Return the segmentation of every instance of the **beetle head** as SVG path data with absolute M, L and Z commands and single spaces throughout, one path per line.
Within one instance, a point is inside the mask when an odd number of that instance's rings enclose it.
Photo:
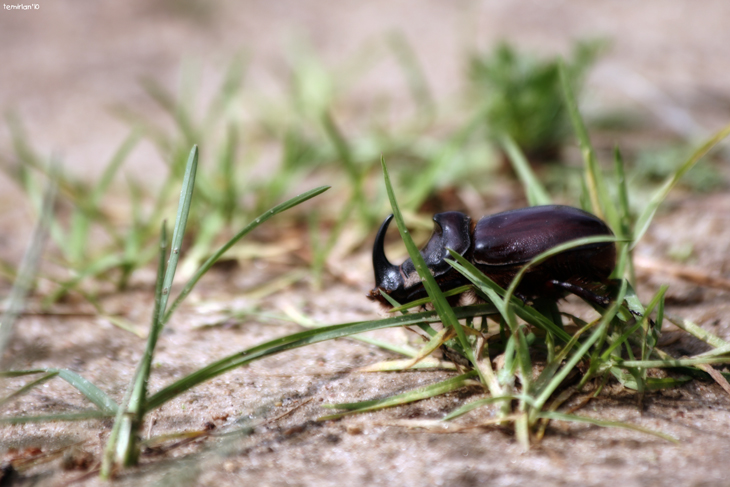
M 389 215 L 382 224 L 375 239 L 373 250 L 373 264 L 376 287 L 368 293 L 369 298 L 388 305 L 387 300 L 380 294 L 381 290 L 399 302 L 404 303 L 426 296 L 426 292 L 413 262 L 410 258 L 405 261 L 399 266 L 390 263 L 385 255 L 384 248 L 385 234 L 394 215 Z M 449 254 L 447 249 L 452 249 L 463 256 L 471 245 L 470 226 L 471 218 L 461 212 L 446 212 L 434 215 L 434 232 L 430 239 L 420 252 L 425 261 L 428 268 L 437 280 L 442 279 L 455 272 L 447 261 Z

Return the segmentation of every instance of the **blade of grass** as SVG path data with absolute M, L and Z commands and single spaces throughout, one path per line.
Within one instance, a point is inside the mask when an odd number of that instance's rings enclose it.
M 121 466 L 130 466 L 137 463 L 139 450 L 136 437 L 144 415 L 148 381 L 154 352 L 159 335 L 164 325 L 162 321 L 177 267 L 190 209 L 196 177 L 198 161 L 198 146 L 194 145 L 187 160 L 172 238 L 170 254 L 166 267 L 164 257 L 167 241 L 164 222 L 161 231 L 160 255 L 155 295 L 155 304 L 150 331 L 145 352 L 139 363 L 133 382 L 132 391 L 127 405 L 125 405 L 126 413 L 119 416 L 119 420 L 114 423 L 117 434 L 113 435 L 106 451 L 114 450 L 114 463 Z M 102 470 L 102 477 L 109 477 L 112 467 L 109 460 L 111 455 L 107 454 Z
M 699 326 L 693 322 L 673 315 L 665 314 L 667 319 L 681 329 L 687 332 L 693 336 L 705 342 L 714 347 L 723 349 L 730 348 L 730 342 L 728 342 L 715 335 Z
M 584 158 L 585 166 L 584 172 L 589 196 L 594 214 L 607 221 L 611 228 L 620 228 L 620 221 L 615 204 L 610 198 L 606 184 L 597 162 L 587 129 L 580 113 L 571 83 L 570 76 L 564 63 L 560 62 L 559 67 L 560 80 L 565 103 Z
M 91 411 L 79 413 L 60 414 L 56 414 L 32 416 L 21 416 L 0 418 L 0 424 L 9 424 L 14 425 L 32 423 L 46 423 L 56 421 L 80 421 L 105 418 L 114 416 L 112 415 L 114 414 L 96 410 L 97 411 Z
M 493 299 L 502 301 L 499 294 L 506 294 L 505 290 L 499 286 L 486 276 L 472 264 L 457 253 L 450 251 L 451 257 L 456 261 L 450 261 L 450 265 L 454 267 L 468 279 L 491 300 Z M 539 313 L 529 307 L 512 302 L 510 305 L 518 316 L 533 325 L 548 332 L 552 333 L 566 343 L 570 341 L 571 336 Z
M 160 308 L 162 300 L 162 291 L 165 269 L 165 258 L 167 246 L 167 239 L 166 222 L 162 222 L 160 234 L 158 268 L 155 289 L 155 302 L 152 317 L 152 324 L 148 338 L 145 354 L 140 361 L 133 377 L 125 392 L 121 407 L 117 409 L 116 417 L 103 454 L 100 475 L 102 479 L 109 479 L 116 465 L 126 465 L 126 460 L 136 458 L 136 443 L 134 439 L 144 413 L 144 406 L 146 402 L 146 383 L 148 379 L 152 357 L 155 345 L 162 327 L 160 320 Z
M 172 303 L 167 311 L 161 321 L 163 325 L 167 322 L 172 314 L 190 292 L 199 280 L 213 265 L 222 255 L 244 236 L 264 222 L 273 216 L 300 204 L 305 201 L 318 195 L 329 189 L 329 186 L 322 186 L 309 191 L 302 194 L 274 207 L 261 215 L 243 229 L 221 247 L 203 263 L 197 271 L 186 283 L 178 296 Z
M 435 309 L 445 327 L 452 327 L 456 332 L 459 341 L 468 359 L 479 372 L 483 384 L 486 388 L 488 383 L 485 377 L 481 376 L 481 371 L 478 367 L 477 361 L 472 346 L 468 341 L 462 326 L 457 320 L 453 310 L 449 305 L 411 237 L 397 203 L 384 159 L 381 157 L 381 165 L 387 193 L 400 234 L 417 271 L 428 294 L 431 298 Z
M 706 364 L 725 364 L 730 363 L 730 357 L 702 357 L 698 358 L 673 359 L 655 360 L 621 360 L 613 359 L 616 365 L 623 368 L 629 368 L 633 367 L 640 368 L 658 368 L 679 367 Z
M 187 223 L 194 188 L 198 162 L 198 146 L 194 145 L 189 155 L 181 190 L 179 203 L 171 243 L 170 257 L 168 261 L 163 283 L 161 299 L 159 306 L 160 318 L 160 323 L 163 327 L 167 320 L 163 318 L 170 318 L 165 313 L 179 257 L 185 230 Z
M 456 367 L 454 363 L 441 360 L 432 357 L 428 357 L 411 366 L 412 359 L 408 359 L 392 360 L 380 362 L 357 369 L 358 372 L 380 372 L 403 371 L 411 369 L 433 369 L 456 370 Z
M 58 371 L 59 378 L 63 379 L 75 388 L 100 409 L 104 413 L 111 415 L 117 413 L 118 405 L 110 397 L 90 381 L 76 373 L 66 369 L 48 369 L 49 372 L 54 370 Z
M 329 326 L 301 332 L 275 339 L 243 351 L 230 355 L 210 364 L 167 386 L 150 397 L 147 404 L 148 411 L 156 408 L 193 387 L 228 371 L 268 356 L 311 344 L 380 329 L 440 322 L 441 318 L 433 310 L 419 313 L 411 313 L 381 320 L 349 323 Z M 480 316 L 482 312 L 488 313 L 492 311 L 492 306 L 475 305 L 473 306 L 454 308 L 456 319 L 463 319 L 469 316 Z
M 613 421 L 609 421 L 556 412 L 548 412 L 539 413 L 539 418 L 564 421 L 569 422 L 582 422 L 604 427 L 614 427 L 628 429 L 640 432 L 661 438 L 673 443 L 679 444 L 679 441 L 673 437 L 663 433 L 644 428 L 633 424 Z
M 544 205 L 548 205 L 552 203 L 549 195 L 535 175 L 529 163 L 520 149 L 511 137 L 504 133 L 500 140 L 503 149 L 508 156 L 516 173 L 522 184 L 530 206 Z
M 616 180 L 616 185 L 618 192 L 617 198 L 618 212 L 618 226 L 613 228 L 614 232 L 621 241 L 628 240 L 625 242 L 619 242 L 618 261 L 611 277 L 621 279 L 626 275 L 628 268 L 628 276 L 630 283 L 635 283 L 636 279 L 633 261 L 633 254 L 631 250 L 631 244 L 632 232 L 631 227 L 632 221 L 630 212 L 629 199 L 623 159 L 617 146 L 614 151 L 614 169 Z
M 400 312 L 413 308 L 418 308 L 427 304 L 430 304 L 432 301 L 430 297 L 425 297 L 402 305 L 396 306 L 388 310 L 389 313 L 393 313 Z M 449 297 L 462 294 L 472 289 L 472 285 L 465 285 L 446 291 L 442 292 L 444 297 Z M 497 311 L 495 307 L 495 314 Z
M 652 197 L 649 203 L 638 218 L 635 225 L 632 247 L 635 247 L 647 230 L 659 206 L 664 200 L 675 185 L 702 157 L 721 141 L 730 134 L 730 125 L 727 125 L 713 136 L 692 154 L 688 160 L 684 163 L 671 175 L 667 179 L 663 185 Z
M 531 397 L 523 395 L 509 395 L 503 396 L 486 398 L 473 401 L 462 406 L 448 414 L 441 421 L 449 421 L 461 416 L 473 410 L 492 404 L 500 402 L 517 400 L 522 399 L 529 401 L 532 401 Z
M 563 382 L 568 375 L 578 363 L 586 354 L 590 348 L 601 336 L 615 315 L 617 313 L 626 291 L 626 281 L 623 281 L 622 286 L 614 303 L 606 312 L 602 317 L 597 327 L 593 333 L 581 346 L 554 377 L 543 389 L 535 400 L 535 407 L 531 414 L 532 424 L 537 419 L 534 415 L 541 409 L 553 393 Z
M 453 378 L 400 394 L 386 398 L 354 403 L 323 404 L 322 407 L 333 409 L 346 409 L 348 412 L 339 413 L 318 418 L 318 421 L 322 421 L 338 419 L 347 415 L 364 413 L 386 408 L 405 404 L 433 397 L 447 393 L 475 383 L 472 379 L 479 374 L 474 370 Z
M 26 298 L 33 284 L 47 238 L 49 227 L 53 217 L 53 210 L 58 188 L 58 178 L 59 170 L 58 163 L 53 162 L 51 167 L 50 176 L 44 193 L 42 205 L 38 220 L 33 230 L 30 242 L 22 258 L 16 277 L 5 305 L 5 310 L 0 321 L 0 363 L 4 363 L 4 353 L 12 334 L 13 327 L 25 305 Z
M 406 369 L 410 368 L 418 364 L 422 360 L 426 358 L 438 348 L 453 337 L 455 333 L 453 329 L 444 327 L 440 332 L 429 340 L 429 342 L 420 349 L 415 357 L 406 365 Z
M 51 372 L 32 382 L 22 387 L 16 391 L 0 399 L 0 407 L 14 399 L 23 395 L 30 391 L 34 388 L 40 385 L 57 376 L 59 372 Z
M 0 373 L 0 377 L 20 377 L 25 375 L 29 375 L 42 373 L 57 376 L 65 381 L 75 388 L 101 410 L 106 414 L 114 414 L 118 407 L 114 400 L 111 398 L 95 385 L 83 377 L 76 373 L 66 369 L 46 368 L 15 371 L 7 371 Z
M 71 262 L 80 262 L 87 251 L 89 231 L 92 221 L 103 218 L 99 206 L 102 198 L 107 191 L 114 177 L 125 160 L 141 138 L 141 132 L 140 128 L 134 128 L 114 154 L 104 170 L 99 180 L 88 195 L 80 195 L 82 199 L 78 201 L 80 207 L 76 208 L 72 216 L 71 228 L 69 234 L 66 255 Z M 106 227 L 112 230 L 114 228 Z
M 419 351 L 409 345 L 401 346 L 366 336 L 358 336 L 356 335 L 349 338 L 379 347 L 385 350 L 391 351 L 412 358 L 417 356 Z M 291 321 L 305 328 L 321 328 L 327 326 L 319 323 L 306 316 L 298 310 L 291 306 L 285 306 L 283 310 L 288 318 L 282 317 L 279 319 Z

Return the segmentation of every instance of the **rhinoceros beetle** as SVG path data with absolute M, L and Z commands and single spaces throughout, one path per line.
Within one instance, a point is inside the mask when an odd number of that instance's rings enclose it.
M 486 216 L 474 223 L 469 216 L 459 212 L 447 212 L 434 215 L 435 229 L 430 239 L 420 252 L 443 292 L 470 283 L 447 262 L 449 248 L 463 256 L 499 285 L 506 288 L 520 269 L 537 255 L 565 242 L 592 236 L 613 236 L 612 232 L 605 223 L 590 213 L 568 206 L 551 205 L 523 208 Z M 596 286 L 611 285 L 609 277 L 616 264 L 616 250 L 613 241 L 580 246 L 558 254 L 526 271 L 514 294 L 526 301 L 542 298 L 558 299 L 571 293 L 605 307 L 610 299 L 595 292 Z M 368 295 L 370 299 L 379 301 L 387 306 L 387 302 L 381 294 L 381 290 L 401 304 L 428 296 L 410 257 L 399 266 L 389 263 L 384 251 L 385 234 L 394 215 L 389 215 L 382 224 L 375 239 L 373 250 L 373 263 L 376 286 Z

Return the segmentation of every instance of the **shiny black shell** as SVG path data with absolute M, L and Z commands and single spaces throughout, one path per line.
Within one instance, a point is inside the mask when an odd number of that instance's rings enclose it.
M 474 262 L 485 266 L 494 265 L 500 266 L 524 264 L 543 252 L 569 241 L 592 236 L 613 235 L 605 223 L 593 215 L 582 210 L 567 206 L 551 205 L 525 208 L 505 212 L 485 217 L 479 220 L 474 230 L 474 249 L 473 256 Z
M 613 236 L 612 232 L 605 223 L 590 213 L 568 206 L 550 205 L 532 207 L 509 211 L 485 217 L 478 221 L 473 232 L 474 247 L 469 259 L 488 276 L 504 287 L 508 286 L 516 273 L 527 263 L 538 255 L 558 245 L 581 238 L 595 236 Z M 614 242 L 604 242 L 579 247 L 566 251 L 527 271 L 517 289 L 525 298 L 544 297 L 555 297 L 565 294 L 566 284 L 583 285 L 590 283 L 606 283 L 615 266 L 616 254 Z

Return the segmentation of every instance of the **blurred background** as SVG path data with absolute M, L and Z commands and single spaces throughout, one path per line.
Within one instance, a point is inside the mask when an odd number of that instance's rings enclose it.
M 490 51 L 498 41 L 507 41 L 520 50 L 543 56 L 568 55 L 577 40 L 605 39 L 609 43 L 591 71 L 588 84 L 594 103 L 649 104 L 641 110 L 656 115 L 660 126 L 681 131 L 714 128 L 726 113 L 730 83 L 729 33 L 724 24 L 730 8 L 723 0 L 703 2 L 701 8 L 689 1 L 648 1 L 639 5 L 601 0 L 588 5 L 578 1 L 531 2 L 465 1 L 456 2 L 420 1 L 373 2 L 264 1 L 189 0 L 58 2 L 39 0 L 37 10 L 3 10 L 0 16 L 0 108 L 18 113 L 40 151 L 60 151 L 69 164 L 94 167 L 126 134 L 126 127 L 111 111 L 115 106 L 154 114 L 154 107 L 139 80 L 150 77 L 172 92 L 178 92 L 186 65 L 200 76 L 196 88 L 209 97 L 235 56 L 243 56 L 246 66 L 245 85 L 268 96 L 285 88 L 301 50 L 310 50 L 328 70 L 360 69 L 351 73 L 358 93 L 372 99 L 382 95 L 407 105 L 408 86 L 397 59 L 388 52 L 389 35 L 401 36 L 418 60 L 432 96 L 441 101 L 462 91 L 471 54 Z M 3 127 L 3 150 L 8 150 L 7 127 Z M 673 107 L 685 113 L 669 121 Z M 147 154 L 138 154 L 129 161 L 146 160 Z
M 182 0 L 65 2 L 38 0 L 30 10 L 0 10 L 0 163 L 0 210 L 3 220 L 0 253 L 8 276 L 26 243 L 34 208 L 38 209 L 49 160 L 54 157 L 62 163 L 62 194 L 56 238 L 64 264 L 80 270 L 96 262 L 83 245 L 98 225 L 99 256 L 115 253 L 129 256 L 152 248 L 163 209 L 173 204 L 186 156 L 193 143 L 201 147 L 198 215 L 191 227 L 202 240 L 193 260 L 205 257 L 221 232 L 229 231 L 277 202 L 317 183 L 334 186 L 319 204 L 308 208 L 293 225 L 310 233 L 302 258 L 321 273 L 332 253 L 344 255 L 361 247 L 388 211 L 379 164 L 381 154 L 392 169 L 401 202 L 419 230 L 430 232 L 430 214 L 444 208 L 486 213 L 526 204 L 499 142 L 504 134 L 516 141 L 557 201 L 576 205 L 581 191 L 580 159 L 559 88 L 558 59 L 563 59 L 601 159 L 610 168 L 614 145 L 621 146 L 631 175 L 632 202 L 640 206 L 645 194 L 679 166 L 698 142 L 723 126 L 730 115 L 729 3 L 720 0 L 697 3 L 686 1 L 615 2 L 383 1 L 367 2 Z M 686 176 L 683 195 L 724 190 L 728 178 L 722 154 Z M 151 250 L 130 266 L 135 268 L 151 259 Z M 123 234 L 110 230 L 106 222 L 125 229 Z M 73 220 L 82 214 L 87 223 L 80 227 Z

